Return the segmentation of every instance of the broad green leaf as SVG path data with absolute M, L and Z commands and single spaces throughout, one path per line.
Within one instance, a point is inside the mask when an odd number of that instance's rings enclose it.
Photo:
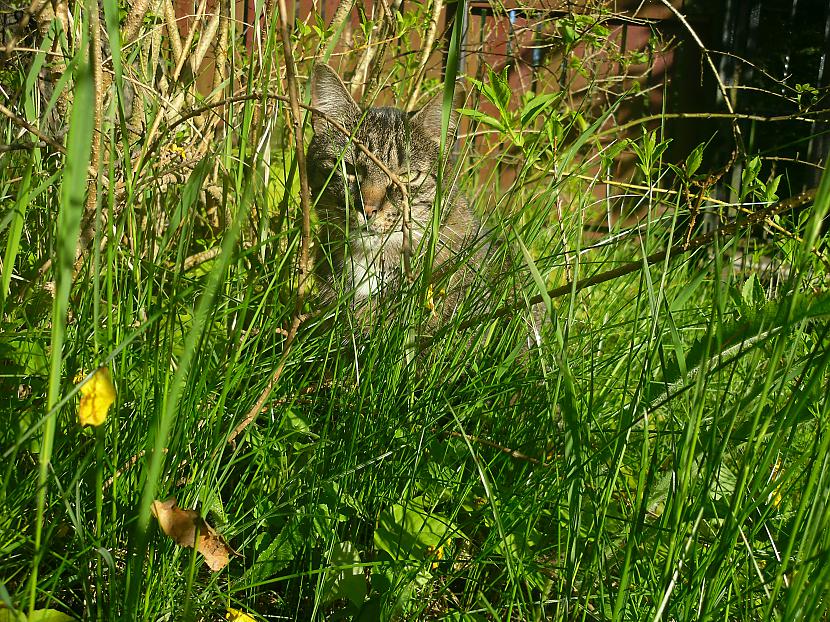
M 10 359 L 20 367 L 21 373 L 31 376 L 46 376 L 48 372 L 48 356 L 43 344 L 37 341 L 32 341 L 23 339 L 8 341 L 9 348 L 7 352 Z
M 524 128 L 528 127 L 538 115 L 545 111 L 554 104 L 560 100 L 560 93 L 543 93 L 535 95 L 523 106 L 520 117 L 521 121 L 521 126 Z
M 508 79 L 507 69 L 506 66 L 500 74 L 490 70 L 489 74 L 490 82 L 492 86 L 496 99 L 493 103 L 495 103 L 503 113 L 507 111 L 507 108 L 512 95 Z
M 696 172 L 702 163 L 703 151 L 705 147 L 705 143 L 702 143 L 695 147 L 687 157 L 685 162 L 686 174 L 690 179 Z
M 777 191 L 779 185 L 783 175 L 777 175 L 769 180 L 764 186 L 764 201 L 767 203 L 773 203 L 778 200 Z
M 258 552 L 255 563 L 249 572 L 254 580 L 263 580 L 274 576 L 285 568 L 295 559 L 303 544 L 303 540 L 296 522 L 292 519 L 273 537 L 267 533 L 261 534 L 257 539 L 256 548 Z
M 5 608 L 0 608 L 0 622 L 74 622 L 75 618 L 57 610 L 53 609 L 40 609 L 31 611 L 28 616 L 22 612 L 13 612 Z
M 334 545 L 329 560 L 330 565 L 334 567 L 326 571 L 321 590 L 321 600 L 325 603 L 345 598 L 358 607 L 362 604 L 368 591 L 368 586 L 361 562 L 359 553 L 353 543 L 349 541 L 343 541 Z
M 395 560 L 422 560 L 439 548 L 456 529 L 450 520 L 425 508 L 419 499 L 415 499 L 405 504 L 396 504 L 380 514 L 374 534 L 374 543 L 377 548 L 387 553 Z
M 494 128 L 502 132 L 507 131 L 501 121 L 491 116 L 473 109 L 459 108 L 460 115 L 461 114 L 486 125 Z
M 54 609 L 43 609 L 32 611 L 27 618 L 27 622 L 74 622 L 75 618 Z

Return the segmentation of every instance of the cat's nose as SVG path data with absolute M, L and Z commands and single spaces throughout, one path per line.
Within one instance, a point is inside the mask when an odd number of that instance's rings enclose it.
M 382 187 L 368 186 L 364 186 L 361 190 L 361 202 L 364 215 L 367 220 L 373 217 L 379 210 L 385 198 L 386 189 Z

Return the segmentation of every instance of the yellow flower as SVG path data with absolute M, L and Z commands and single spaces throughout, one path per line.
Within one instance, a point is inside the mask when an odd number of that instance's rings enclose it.
M 443 547 L 436 548 L 430 545 L 429 544 L 426 551 L 427 557 L 430 557 L 436 560 L 431 563 L 431 569 L 436 569 L 439 565 L 438 560 L 443 559 Z
M 82 395 L 79 407 L 78 416 L 80 424 L 98 426 L 104 422 L 108 411 L 115 399 L 115 391 L 108 368 L 101 366 L 94 374 L 80 389 Z
M 435 299 L 436 295 L 432 284 L 429 284 L 426 294 L 425 307 L 430 311 L 432 315 L 436 315 L 436 308 Z M 438 291 L 437 295 L 439 298 L 445 296 L 445 291 L 442 287 L 442 289 Z
M 434 290 L 432 284 L 429 284 L 426 296 L 425 306 L 430 312 L 434 313 L 435 311 L 434 294 Z
M 768 500 L 778 509 L 782 503 L 781 485 L 780 482 L 770 495 Z M 777 481 L 783 466 L 780 456 L 772 468 L 772 472 L 770 476 L 770 481 Z
M 230 622 L 256 622 L 254 618 L 246 613 L 236 609 L 228 608 L 224 618 Z
M 170 143 L 167 147 L 168 150 L 174 154 L 178 155 L 182 161 L 187 160 L 187 154 L 186 150 L 182 147 L 178 145 Z

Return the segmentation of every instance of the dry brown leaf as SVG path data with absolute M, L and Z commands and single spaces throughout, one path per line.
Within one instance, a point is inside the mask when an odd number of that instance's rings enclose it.
M 208 533 L 200 534 L 199 541 L 198 550 L 204 557 L 209 567 L 214 571 L 218 571 L 225 567 L 229 561 L 230 548 L 221 536 L 208 526 L 207 527 Z
M 203 555 L 208 566 L 214 571 L 218 571 L 224 568 L 229 562 L 229 554 L 233 552 L 231 548 L 219 534 L 208 524 L 204 521 L 197 511 L 179 508 L 175 498 L 172 497 L 164 501 L 155 500 L 151 507 L 152 513 L 156 517 L 163 532 L 181 546 L 192 547 L 197 541 L 198 536 L 197 551 Z

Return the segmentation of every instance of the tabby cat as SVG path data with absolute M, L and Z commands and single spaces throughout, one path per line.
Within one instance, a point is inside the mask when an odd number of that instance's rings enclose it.
M 327 119 L 335 121 L 350 131 L 355 141 L 361 143 L 407 185 L 411 212 L 412 250 L 414 255 L 425 252 L 435 209 L 442 209 L 433 266 L 436 272 L 457 262 L 478 234 L 478 223 L 463 197 L 452 188 L 444 188 L 443 208 L 435 205 L 441 136 L 442 92 L 417 112 L 408 113 L 393 107 L 372 107 L 362 110 L 335 71 L 327 65 L 317 64 L 311 76 L 312 106 L 323 114 L 312 112 L 313 138 L 308 148 L 307 165 L 310 185 L 315 197 L 321 226 L 321 249 L 317 263 L 326 298 L 334 299 L 339 291 L 352 293 L 356 308 L 372 308 L 367 302 L 380 299 L 400 282 L 403 271 L 402 243 L 403 197 L 399 189 L 383 170 Z M 447 316 L 460 298 L 464 275 L 456 277 L 441 300 L 441 312 Z M 458 122 L 457 108 L 463 104 L 464 93 L 458 88 L 455 94 L 446 144 L 450 144 Z

